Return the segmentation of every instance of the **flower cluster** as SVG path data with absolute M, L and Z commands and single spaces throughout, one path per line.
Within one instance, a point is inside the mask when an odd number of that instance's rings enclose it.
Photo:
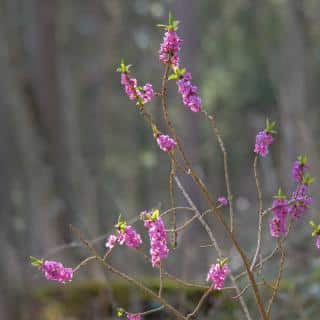
M 112 235 L 109 236 L 107 241 L 106 243 L 106 247 L 110 249 L 112 249 L 115 245 L 116 244 L 118 239 L 117 238 L 116 236 L 112 234 Z
M 169 17 L 168 25 L 157 25 L 160 27 L 165 29 L 166 31 L 164 35 L 163 41 L 160 46 L 159 54 L 159 58 L 161 62 L 165 64 L 169 64 L 175 67 L 179 67 L 179 53 L 181 46 L 182 41 L 177 34 L 177 32 L 179 21 L 174 20 L 170 12 Z
M 293 192 L 291 200 L 292 204 L 290 207 L 289 212 L 294 219 L 299 219 L 307 211 L 310 206 L 312 202 L 312 198 L 309 194 L 309 185 L 315 180 L 306 172 L 309 167 L 307 164 L 307 156 L 299 156 L 297 161 L 296 159 L 293 166 L 292 173 L 293 179 L 297 182 L 297 186 L 295 191 Z
M 140 236 L 132 226 L 125 226 L 124 229 L 120 229 L 118 232 L 118 241 L 120 245 L 124 244 L 131 248 L 137 248 L 141 245 L 142 241 Z
M 283 220 L 277 217 L 273 217 L 269 222 L 269 226 L 271 235 L 273 237 L 278 238 L 286 234 L 286 229 L 285 220 Z
M 152 266 L 159 266 L 162 259 L 167 258 L 169 251 L 167 244 L 167 235 L 165 230 L 165 226 L 163 220 L 159 214 L 159 210 L 155 210 L 151 213 L 145 212 L 141 213 L 141 217 L 144 221 L 144 225 L 148 230 L 150 241 L 150 251 Z
M 133 314 L 127 313 L 127 320 L 140 320 L 141 318 L 140 314 Z
M 192 85 L 191 81 L 192 77 L 190 72 L 183 73 L 185 74 L 180 75 L 178 82 L 177 80 L 178 90 L 179 92 L 182 96 L 182 100 L 183 104 L 189 108 L 192 112 L 200 112 L 202 108 L 202 103 L 201 99 L 198 94 L 198 90 L 197 86 L 193 85 Z
M 312 202 L 312 198 L 309 194 L 308 185 L 304 184 L 299 184 L 296 189 L 293 193 L 292 198 L 292 204 L 290 207 L 289 212 L 291 216 L 295 219 L 299 219 L 309 208 Z
M 177 145 L 176 141 L 167 135 L 159 134 L 158 134 L 156 139 L 157 141 L 157 143 L 161 150 L 162 150 L 165 152 L 169 152 L 173 151 L 176 147 Z
M 142 243 L 141 237 L 132 226 L 126 224 L 120 217 L 118 222 L 116 226 L 118 230 L 117 232 L 117 236 L 113 235 L 113 234 L 109 236 L 106 245 L 107 248 L 112 249 L 117 242 L 121 245 L 125 244 L 127 246 L 131 248 L 138 248 Z
M 319 234 L 316 238 L 316 246 L 319 250 L 320 248 L 320 236 Z
M 218 201 L 218 203 L 222 206 L 226 206 L 228 205 L 228 201 L 226 197 L 222 196 L 220 196 L 217 201 Z
M 255 153 L 263 157 L 265 157 L 268 153 L 269 152 L 268 148 L 273 142 L 274 141 L 273 134 L 277 132 L 274 131 L 275 123 L 276 122 L 270 122 L 267 118 L 266 123 L 266 129 L 257 133 L 256 138 L 256 140 L 254 150 Z
M 64 283 L 69 282 L 72 280 L 73 276 L 73 269 L 64 267 L 62 263 L 59 262 L 46 260 L 47 261 L 44 261 L 40 267 L 40 269 L 43 273 L 47 280 L 50 280 L 57 281 L 64 284 Z
M 254 151 L 255 153 L 260 155 L 264 157 L 268 154 L 268 149 L 269 145 L 271 145 L 274 139 L 271 133 L 267 132 L 265 130 L 259 132 L 256 137 L 256 141 Z
M 271 235 L 274 237 L 278 238 L 286 234 L 286 230 L 287 232 L 286 223 L 289 210 L 289 206 L 288 202 L 282 192 L 280 188 L 276 197 L 275 195 L 275 199 L 272 204 L 272 209 L 273 217 L 269 222 L 269 226 Z
M 229 267 L 226 263 L 226 259 L 222 260 L 218 260 L 218 263 L 211 265 L 207 277 L 207 281 L 211 281 L 213 284 L 213 288 L 217 290 L 221 290 L 224 286 L 224 283 L 227 276 L 230 271 Z
M 292 170 L 292 176 L 295 182 L 301 183 L 303 182 L 303 178 L 305 174 L 305 172 L 309 167 L 307 164 L 307 157 L 305 156 L 300 156 L 299 155 L 298 160 L 295 161 Z
M 128 96 L 130 100 L 136 100 L 137 98 L 137 80 L 134 78 L 130 78 L 129 74 L 127 72 L 123 72 L 122 74 L 121 72 L 121 83 L 124 87 L 125 91 Z
M 305 156 L 299 156 L 297 161 L 295 161 L 292 170 L 292 174 L 294 181 L 298 182 L 297 186 L 291 197 L 288 202 L 283 195 L 280 190 L 272 206 L 273 218 L 269 221 L 270 232 L 273 237 L 280 237 L 284 235 L 287 231 L 286 224 L 288 216 L 296 220 L 302 217 L 308 209 L 312 203 L 312 199 L 309 193 L 309 185 L 313 182 L 313 178 L 306 174 L 306 170 L 309 168 L 306 164 L 307 160 Z
M 163 41 L 161 44 L 159 52 L 159 58 L 162 63 L 167 64 L 171 64 L 176 67 L 180 66 L 179 65 L 179 52 L 181 48 L 181 45 L 182 41 L 179 37 L 174 29 L 170 29 L 165 32 L 164 36 Z
M 137 81 L 135 78 L 131 78 L 128 72 L 125 72 L 121 73 L 121 84 L 124 86 L 126 94 L 127 94 L 130 100 L 138 100 L 142 103 L 144 104 L 148 102 L 153 98 L 155 94 L 153 89 L 152 84 L 148 83 L 146 84 L 142 87 L 138 87 L 137 85 Z
M 131 66 L 129 65 L 125 65 L 123 59 L 120 64 L 120 67 L 116 70 L 121 73 L 121 83 L 124 87 L 125 91 L 128 96 L 130 100 L 136 101 L 140 104 L 144 104 L 150 101 L 155 95 L 152 85 L 152 84 L 148 83 L 143 86 L 144 87 L 140 87 L 137 85 L 137 81 L 135 78 L 131 78 L 130 76 L 130 72 L 129 70 Z
M 141 98 L 143 103 L 146 103 L 151 101 L 151 100 L 155 95 L 152 85 L 153 84 L 147 83 L 143 86 L 143 87 L 137 90 L 137 93 L 140 98 Z

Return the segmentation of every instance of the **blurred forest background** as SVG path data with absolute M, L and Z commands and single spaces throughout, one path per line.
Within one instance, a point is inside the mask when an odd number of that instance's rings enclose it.
M 299 153 L 306 153 L 309 157 L 313 175 L 320 180 L 320 111 L 320 0 L 166 0 L 0 0 L 0 255 L 0 319 L 107 319 L 106 311 L 98 308 L 106 296 L 92 285 L 85 294 L 87 301 L 91 291 L 97 295 L 81 312 L 66 316 L 59 308 L 59 303 L 65 303 L 66 295 L 56 293 L 43 304 L 35 302 L 35 292 L 47 284 L 28 264 L 28 255 L 62 260 L 66 265 L 74 265 L 88 253 L 83 249 L 51 250 L 75 240 L 69 229 L 69 224 L 77 225 L 90 239 L 109 233 L 120 212 L 129 220 L 143 210 L 155 207 L 169 208 L 168 178 L 170 167 L 165 154 L 158 150 L 149 129 L 141 118 L 134 104 L 127 99 L 120 84 L 119 74 L 115 72 L 121 58 L 132 64 L 135 76 L 142 82 L 150 82 L 159 90 L 163 66 L 158 61 L 158 51 L 163 32 L 155 25 L 166 22 L 169 9 L 181 23 L 179 33 L 183 39 L 182 62 L 193 74 L 194 82 L 199 86 L 205 110 L 215 114 L 229 153 L 230 170 L 235 203 L 237 234 L 248 252 L 253 252 L 256 239 L 257 205 L 253 171 L 253 148 L 255 133 L 263 127 L 267 116 L 277 121 L 277 136 L 270 155 L 261 162 L 260 170 L 267 207 L 280 185 L 290 194 L 292 190 L 291 165 Z M 288 284 L 280 298 L 280 304 L 298 306 L 281 309 L 279 319 L 300 319 L 307 319 L 320 306 L 311 301 L 319 301 L 320 259 L 314 248 L 307 222 L 312 217 L 319 220 L 319 181 L 312 186 L 315 202 L 312 210 L 290 239 L 288 271 L 284 274 Z M 208 123 L 182 106 L 174 82 L 170 86 L 170 112 L 182 137 L 188 156 L 215 196 L 225 194 L 222 156 Z M 203 281 L 209 266 L 216 258 L 212 249 L 198 248 L 209 241 L 199 226 L 195 225 L 179 239 L 180 246 L 168 260 L 168 269 L 176 274 Z M 152 275 L 152 269 L 127 251 L 112 257 L 116 264 L 136 275 Z M 102 270 L 92 267 L 83 269 L 71 287 L 91 278 L 98 286 L 107 281 Z M 186 187 L 200 208 L 207 209 L 190 180 L 183 179 Z M 147 106 L 164 129 L 159 100 L 155 100 Z M 275 245 L 265 229 L 265 254 Z M 239 260 L 231 248 L 232 268 L 240 268 Z M 131 306 L 136 304 L 135 298 L 126 297 L 126 304 Z M 224 240 L 224 234 L 216 227 L 219 239 Z M 221 319 L 230 319 L 231 312 L 224 318 L 222 310 Z

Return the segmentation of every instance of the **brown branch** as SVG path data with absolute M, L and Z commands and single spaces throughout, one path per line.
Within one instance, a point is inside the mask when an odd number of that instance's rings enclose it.
M 281 256 L 279 269 L 278 274 L 275 285 L 273 291 L 273 292 L 270 298 L 267 309 L 267 314 L 269 318 L 270 316 L 270 315 L 272 307 L 275 297 L 276 297 L 280 287 L 280 284 L 284 268 L 286 253 L 285 255 L 285 251 L 283 247 L 283 244 L 279 238 L 278 243 L 279 250 L 281 251 Z
M 149 310 L 147 310 L 143 312 L 137 313 L 133 313 L 129 312 L 126 310 L 122 309 L 125 313 L 126 314 L 137 315 L 144 316 L 152 314 L 160 311 L 164 309 L 164 306 L 160 306 Z
M 258 212 L 259 216 L 258 224 L 257 245 L 253 259 L 250 267 L 250 271 L 252 271 L 255 265 L 261 249 L 262 237 L 262 227 L 263 213 L 262 215 L 263 209 L 263 199 L 261 187 L 257 169 L 258 156 L 255 156 L 254 163 L 254 174 L 255 180 L 258 196 L 259 208 Z
M 219 146 L 221 151 L 223 155 L 224 173 L 228 199 L 229 205 L 230 228 L 230 231 L 233 232 L 233 219 L 234 215 L 233 208 L 233 197 L 231 189 L 231 185 L 229 176 L 228 159 L 228 155 L 223 141 L 221 136 L 214 116 L 210 115 L 205 111 L 203 111 L 203 114 L 209 119 L 213 129 L 213 131 L 218 141 Z
M 158 296 L 160 297 L 162 296 L 163 284 L 163 266 L 162 262 L 160 262 L 159 269 L 159 287 Z
M 186 319 L 189 319 L 193 317 L 197 314 L 205 300 L 209 295 L 212 291 L 213 290 L 213 286 L 210 286 L 207 291 L 206 290 L 200 299 L 193 312 L 187 315 Z
M 171 161 L 171 167 L 169 179 L 169 190 L 171 203 L 171 207 L 175 207 L 174 187 L 173 184 L 173 178 L 175 175 L 175 164 L 173 158 Z M 176 212 L 174 209 L 172 212 L 172 225 L 174 230 L 172 238 L 172 244 L 173 248 L 176 248 L 177 246 L 177 240 L 178 234 L 176 230 L 177 227 Z
M 168 229 L 165 231 L 170 232 L 179 232 L 186 228 L 188 226 L 195 220 L 199 218 L 198 215 L 199 214 L 196 214 L 192 216 L 193 217 L 184 222 L 181 226 L 176 228 L 177 229 Z M 207 210 L 200 215 L 203 217 L 210 212 L 211 212 L 211 209 Z
M 96 260 L 96 256 L 91 256 L 85 259 L 76 266 L 73 270 L 74 273 L 76 273 L 81 267 L 85 265 L 89 262 L 93 260 Z

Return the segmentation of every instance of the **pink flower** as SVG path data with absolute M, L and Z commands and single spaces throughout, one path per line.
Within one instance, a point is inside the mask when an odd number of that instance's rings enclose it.
M 222 196 L 220 196 L 217 201 L 218 201 L 218 203 L 222 206 L 226 206 L 228 205 L 228 201 L 226 197 Z
M 128 313 L 127 316 L 127 320 L 140 320 L 141 318 L 140 314 L 132 314 Z
M 172 64 L 173 66 L 178 67 L 179 65 L 179 52 L 181 48 L 181 43 L 182 41 L 178 36 L 175 30 L 169 30 L 165 32 L 165 33 L 162 44 L 161 44 L 159 52 L 159 58 L 162 63 L 167 64 Z
M 132 226 L 124 226 L 126 227 L 122 230 L 119 230 L 118 233 L 118 241 L 120 245 L 124 244 L 131 248 L 137 248 L 141 245 L 142 241 L 140 236 Z
M 317 235 L 316 240 L 316 246 L 319 250 L 320 248 L 320 235 Z
M 140 98 L 142 103 L 144 104 L 148 102 L 153 98 L 155 94 L 152 85 L 149 83 L 145 84 L 142 89 L 137 87 L 137 80 L 133 78 L 130 78 L 128 72 L 125 72 L 121 73 L 121 84 L 124 86 L 126 94 L 128 95 L 129 99 L 134 101 L 139 99 Z
M 107 248 L 112 249 L 116 243 L 117 241 L 117 237 L 114 235 L 110 235 L 107 241 L 106 246 Z
M 152 84 L 148 83 L 147 84 L 146 83 L 142 89 L 137 91 L 137 92 L 139 96 L 143 101 L 143 103 L 145 103 L 149 102 L 153 98 L 155 94 L 153 89 Z
M 44 261 L 40 268 L 47 280 L 50 280 L 57 281 L 64 284 L 64 283 L 69 282 L 72 280 L 73 276 L 73 269 L 64 267 L 60 262 L 45 260 L 47 261 Z
M 121 73 L 121 84 L 124 86 L 126 94 L 127 94 L 130 100 L 136 100 L 137 98 L 137 80 L 133 78 L 130 78 L 128 73 Z
M 302 185 L 298 185 L 296 190 L 295 191 L 292 196 L 291 201 L 295 202 L 290 206 L 289 211 L 289 213 L 293 218 L 298 219 L 308 210 L 312 202 L 312 197 L 309 195 L 308 190 L 308 186 L 304 184 L 300 184 Z
M 292 170 L 292 176 L 295 182 L 302 183 L 303 177 L 305 173 L 305 171 L 308 167 L 307 165 L 298 160 L 297 159 L 294 163 Z
M 162 150 L 165 152 L 169 152 L 173 151 L 176 147 L 177 145 L 176 141 L 167 135 L 159 134 L 156 139 L 159 146 L 161 150 Z
M 143 215 L 144 222 L 144 226 L 148 229 L 148 232 L 150 240 L 150 251 L 152 266 L 160 265 L 161 260 L 167 257 L 169 252 L 167 245 L 167 236 L 164 223 L 162 219 L 158 214 L 158 211 L 155 211 L 155 213 Z
M 182 95 L 182 100 L 183 104 L 189 108 L 192 112 L 200 112 L 202 108 L 202 103 L 201 99 L 198 94 L 198 89 L 196 86 L 192 85 L 191 81 L 192 77 L 190 72 L 188 72 L 183 75 L 180 78 L 177 82 L 178 88 L 179 93 Z
M 275 216 L 269 221 L 269 225 L 271 236 L 277 238 L 278 238 L 286 234 L 286 228 L 285 219 Z
M 264 130 L 264 131 L 259 132 L 256 137 L 256 141 L 254 151 L 255 153 L 260 155 L 264 157 L 268 154 L 268 146 L 271 145 L 274 139 L 271 133 Z
M 273 201 L 272 207 L 272 211 L 274 215 L 280 219 L 284 219 L 285 220 L 288 214 L 289 207 L 288 205 L 288 201 L 285 199 L 280 198 Z
M 230 271 L 229 266 L 226 264 L 220 265 L 222 264 L 219 263 L 211 265 L 211 266 L 207 276 L 207 281 L 211 281 L 213 283 L 214 287 L 214 289 L 219 290 L 221 290 L 224 286 L 225 279 L 226 277 Z

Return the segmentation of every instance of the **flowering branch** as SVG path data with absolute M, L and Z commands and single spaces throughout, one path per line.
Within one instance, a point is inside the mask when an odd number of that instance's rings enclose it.
M 72 226 L 71 225 L 71 229 L 78 238 L 92 253 L 99 262 L 106 267 L 107 270 L 121 278 L 127 281 L 144 292 L 160 302 L 164 307 L 178 319 L 185 320 L 186 318 L 177 310 L 172 306 L 166 302 L 166 301 L 151 290 L 138 281 L 132 278 L 128 275 L 123 273 L 112 266 L 108 263 L 100 256 L 92 245 L 89 241 L 85 239 L 80 230 Z
M 147 230 L 150 243 L 149 257 L 141 250 L 142 238 L 133 225 L 140 220 L 136 218 L 128 222 L 120 216 L 115 226 L 116 231 L 108 236 L 106 244 L 107 249 L 103 256 L 99 254 L 93 244 L 105 239 L 106 234 L 88 242 L 77 228 L 70 226 L 71 230 L 80 241 L 61 246 L 49 253 L 54 254 L 65 249 L 85 245 L 92 255 L 84 259 L 74 269 L 65 267 L 62 263 L 31 257 L 31 264 L 40 270 L 48 280 L 57 281 L 64 284 L 71 281 L 75 272 L 92 261 L 98 261 L 109 271 L 145 293 L 160 303 L 160 307 L 138 313 L 130 313 L 119 308 L 118 316 L 126 315 L 128 320 L 139 320 L 144 316 L 164 309 L 178 319 L 186 320 L 196 316 L 209 294 L 214 290 L 235 290 L 236 294 L 233 298 L 238 299 L 247 320 L 252 320 L 248 307 L 243 296 L 250 287 L 262 320 L 269 320 L 273 303 L 278 293 L 285 263 L 284 243 L 292 228 L 293 223 L 303 215 L 311 205 L 312 199 L 309 193 L 309 187 L 314 180 L 307 172 L 309 168 L 306 156 L 299 156 L 293 165 L 292 176 L 297 185 L 295 190 L 289 199 L 279 190 L 270 208 L 263 210 L 263 196 L 257 168 L 258 158 L 268 156 L 270 145 L 274 142 L 275 122 L 266 121 L 266 128 L 256 134 L 254 168 L 254 174 L 258 197 L 258 210 L 257 241 L 255 251 L 251 262 L 236 236 L 234 229 L 234 217 L 233 200 L 228 165 L 228 155 L 214 116 L 208 114 L 203 108 L 198 89 L 192 82 L 192 74 L 180 65 L 179 54 L 182 42 L 177 33 L 179 23 L 170 14 L 168 25 L 159 25 L 166 30 L 163 41 L 160 47 L 159 58 L 164 65 L 160 92 L 156 93 L 150 83 L 140 86 L 137 80 L 131 76 L 131 65 L 125 65 L 123 59 L 118 70 L 121 74 L 121 83 L 130 100 L 134 101 L 140 113 L 147 122 L 160 149 L 168 155 L 171 165 L 169 176 L 169 188 L 171 207 L 162 213 L 158 210 L 145 211 L 140 214 L 140 219 Z M 193 167 L 184 150 L 181 140 L 169 115 L 169 108 L 167 98 L 168 80 L 175 80 L 184 105 L 192 112 L 203 114 L 210 123 L 223 157 L 224 175 L 227 197 L 220 196 L 216 199 Z M 169 256 L 168 233 L 172 233 L 172 246 L 176 248 L 178 233 L 184 230 L 197 219 L 208 235 L 211 243 L 202 247 L 213 247 L 219 256 L 217 262 L 211 265 L 207 275 L 210 286 L 203 285 L 183 280 L 167 272 L 164 267 L 164 260 Z M 141 254 L 147 262 L 159 271 L 159 289 L 157 294 L 142 283 L 112 266 L 108 261 L 113 250 L 122 246 L 126 246 Z M 193 311 L 186 316 L 163 298 L 164 278 L 166 277 L 181 285 L 205 290 Z M 240 256 L 245 270 L 234 277 L 230 269 L 228 259 L 224 256 L 223 251 L 205 218 L 211 212 Z M 279 252 L 281 253 L 279 268 L 274 287 L 265 280 L 258 282 L 256 278 L 256 271 Z M 178 177 L 177 172 L 190 176 L 208 205 L 208 209 L 202 212 L 195 205 L 190 194 L 186 190 Z M 271 236 L 277 239 L 278 245 L 269 255 L 262 257 L 261 251 L 262 243 L 263 217 L 272 211 L 272 217 L 269 224 Z M 144 106 L 155 97 L 160 97 L 163 116 L 171 137 L 160 132 L 154 119 Z M 174 183 L 181 192 L 190 207 L 175 206 Z M 316 237 L 316 247 L 320 249 L 320 224 L 311 221 L 312 235 Z M 271 288 L 272 292 L 266 308 L 260 289 L 261 284 Z M 177 212 L 184 213 L 194 214 L 178 227 L 176 216 Z M 172 214 L 172 229 L 166 229 L 164 217 Z M 246 274 L 248 282 L 241 290 L 236 282 Z M 229 222 L 224 215 L 222 209 L 229 205 Z M 225 287 L 225 281 L 229 276 L 233 286 Z

